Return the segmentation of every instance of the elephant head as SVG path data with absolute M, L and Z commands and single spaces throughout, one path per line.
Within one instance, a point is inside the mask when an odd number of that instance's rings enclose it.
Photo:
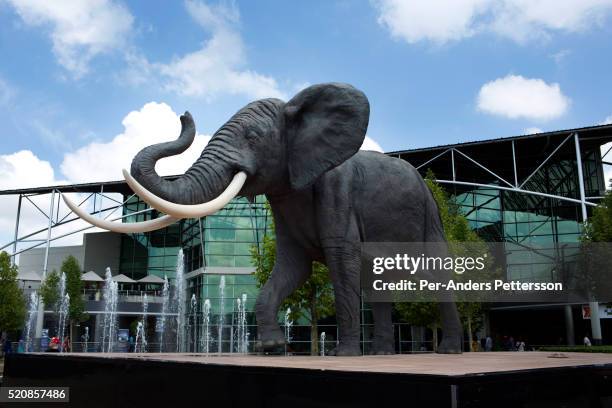
M 167 215 L 148 221 L 128 224 L 114 223 L 91 216 L 63 196 L 67 204 L 75 213 L 92 224 L 102 228 L 119 232 L 146 232 L 166 226 L 182 218 L 197 218 L 212 214 L 222 208 L 236 195 L 250 197 L 261 194 L 283 194 L 308 187 L 322 174 L 344 162 L 357 152 L 364 140 L 369 118 L 369 104 L 365 94 L 347 84 L 330 83 L 309 86 L 286 103 L 278 99 L 262 99 L 249 104 L 239 111 L 216 132 L 195 163 L 183 174 L 172 180 L 162 178 L 155 172 L 155 162 L 161 158 L 182 153 L 191 145 L 195 136 L 195 123 L 187 111 L 181 118 L 182 129 L 178 140 L 149 146 L 140 151 L 132 161 L 131 172 L 123 171 L 127 183 L 140 198 L 154 208 Z

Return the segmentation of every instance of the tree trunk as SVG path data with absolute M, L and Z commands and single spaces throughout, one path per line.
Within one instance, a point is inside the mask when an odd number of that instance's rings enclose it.
M 316 294 L 312 294 L 310 304 L 311 326 L 310 336 L 311 338 L 311 356 L 315 356 L 319 355 L 318 330 L 318 323 L 317 325 L 318 317 L 316 307 Z
M 474 352 L 473 341 L 471 316 L 468 316 L 467 319 L 468 340 L 469 344 L 469 348 L 470 352 Z
M 433 324 L 435 325 L 432 325 L 432 331 L 433 339 L 432 337 L 433 343 L 433 351 L 436 352 L 437 352 L 438 346 L 438 328 L 437 324 Z

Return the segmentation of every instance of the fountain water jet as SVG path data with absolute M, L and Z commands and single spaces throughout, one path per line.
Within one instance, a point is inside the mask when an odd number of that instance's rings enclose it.
M 247 295 L 245 292 L 240 299 L 239 297 L 236 302 L 238 311 L 237 343 L 237 353 L 248 353 L 248 334 L 246 324 L 246 309 Z
M 290 316 L 291 314 L 291 308 L 287 308 L 284 317 L 285 341 L 286 339 L 285 348 L 285 353 L 287 353 L 287 347 L 288 345 L 291 341 L 291 330 L 293 325 L 293 321 Z
M 146 353 L 147 344 L 144 323 L 143 325 L 143 321 L 139 321 L 137 324 L 137 329 L 135 343 L 135 352 L 144 353 Z
M 140 345 L 140 352 L 147 352 L 146 328 L 148 310 L 148 298 L 146 292 L 142 297 L 143 314 L 140 327 L 141 331 L 140 336 L 141 340 Z M 138 339 L 138 332 L 137 337 Z
M 177 314 L 176 319 L 176 339 L 177 343 L 176 348 L 177 352 L 184 352 L 185 324 L 185 299 L 184 276 L 184 259 L 183 250 L 180 249 L 177 256 L 176 277 L 174 298 L 176 305 L 176 310 Z
M 198 339 L 197 334 L 197 300 L 195 294 L 192 295 L 190 302 L 190 308 L 189 317 L 190 315 L 189 333 L 191 338 L 189 344 L 189 345 L 193 344 L 193 352 L 197 352 L 197 343 Z
M 114 348 L 116 333 L 117 307 L 118 297 L 118 284 L 112 280 L 112 276 L 111 269 L 107 267 L 106 270 L 104 291 L 103 295 L 105 302 L 105 309 L 103 325 L 102 343 L 102 352 L 112 352 Z
M 210 350 L 210 311 L 211 307 L 210 300 L 206 299 L 203 304 L 202 314 L 203 326 L 201 334 L 200 344 L 200 348 L 203 352 L 208 354 Z
M 224 295 L 225 287 L 225 276 L 221 276 L 219 285 L 220 299 L 220 306 L 218 320 L 218 353 L 220 354 L 222 353 L 223 339 L 224 311 L 224 305 L 225 299 Z
M 66 293 L 63 297 L 61 303 L 59 311 L 59 316 L 58 335 L 60 343 L 59 348 L 61 352 L 64 352 L 64 338 L 66 321 L 68 313 L 70 302 L 70 296 Z
M 169 310 L 169 285 L 168 280 L 166 276 L 164 276 L 164 281 L 162 291 L 162 315 L 157 317 L 158 321 L 159 333 L 159 345 L 160 343 L 159 353 L 163 352 L 164 333 L 166 328 L 166 315 Z
M 320 336 L 320 348 L 321 346 L 320 354 L 321 356 L 325 356 L 325 343 L 326 333 L 324 332 L 322 332 Z
M 88 350 L 89 331 L 89 327 L 87 326 L 85 326 L 85 332 L 82 338 L 83 340 L 83 352 L 87 352 Z
M 32 338 L 32 334 L 37 322 L 38 310 L 39 298 L 37 292 L 31 292 L 30 297 L 28 312 L 28 318 L 26 323 L 25 334 L 25 352 L 33 351 Z

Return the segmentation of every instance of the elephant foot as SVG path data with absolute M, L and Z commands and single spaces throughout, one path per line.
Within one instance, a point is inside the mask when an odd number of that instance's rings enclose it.
M 380 343 L 374 342 L 374 343 L 373 347 L 369 354 L 372 355 L 391 355 L 395 354 L 395 350 L 393 345 L 388 342 Z
M 439 354 L 462 354 L 463 350 L 462 343 L 462 335 L 447 335 L 449 336 L 444 336 L 441 342 L 436 351 Z
M 276 351 L 281 348 L 285 347 L 285 341 L 273 340 L 259 340 L 254 343 L 254 350 L 257 351 L 263 352 Z
M 359 345 L 348 345 L 340 343 L 340 344 L 329 352 L 328 355 L 333 356 L 358 356 L 362 355 Z
M 372 355 L 390 355 L 395 354 L 395 346 L 393 338 L 385 335 L 374 336 L 372 344 L 372 348 L 369 354 Z
M 280 329 L 273 329 L 269 331 L 262 331 L 259 336 L 258 340 L 254 343 L 254 351 L 275 351 L 280 348 L 284 348 L 286 344 L 286 340 L 283 333 Z

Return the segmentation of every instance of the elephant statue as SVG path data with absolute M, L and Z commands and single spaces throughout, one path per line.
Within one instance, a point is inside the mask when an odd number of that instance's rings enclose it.
M 188 112 L 181 116 L 182 130 L 177 140 L 146 147 L 134 157 L 130 172 L 123 170 L 127 183 L 142 200 L 166 215 L 139 223 L 116 223 L 93 217 L 65 198 L 70 209 L 91 223 L 109 230 L 128 233 L 149 231 L 166 226 L 182 218 L 197 218 L 212 214 L 222 208 L 235 196 L 252 197 L 265 194 L 271 206 L 276 228 L 277 255 L 272 274 L 260 292 L 255 307 L 258 329 L 258 346 L 265 351 L 285 344 L 285 337 L 277 322 L 277 314 L 282 301 L 308 279 L 313 260 L 327 264 L 334 289 L 339 342 L 333 354 L 340 356 L 360 355 L 360 246 L 362 242 L 444 242 L 444 234 L 436 203 L 420 174 L 406 161 L 377 152 L 360 151 L 369 121 L 369 102 L 364 93 L 347 84 L 328 83 L 314 85 L 304 89 L 287 102 L 273 98 L 254 101 L 239 111 L 216 132 L 195 163 L 182 175 L 172 180 L 161 178 L 155 171 L 156 161 L 164 157 L 180 154 L 190 146 L 195 136 L 194 121 Z M 374 331 L 373 352 L 377 354 L 394 354 L 392 303 L 373 303 Z M 461 353 L 463 333 L 455 303 L 448 301 L 439 303 L 443 336 L 438 353 Z

